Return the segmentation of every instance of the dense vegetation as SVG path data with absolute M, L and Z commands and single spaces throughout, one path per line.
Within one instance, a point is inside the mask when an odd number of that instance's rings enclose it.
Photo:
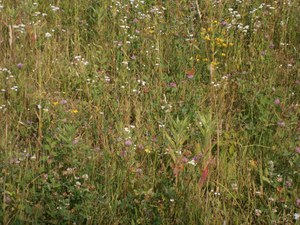
M 300 31 L 300 3 L 296 0 L 143 0 L 46 0 L 1 0 L 0 5 L 0 156 L 0 223 L 5 224 L 243 224 L 299 224 L 300 204 Z

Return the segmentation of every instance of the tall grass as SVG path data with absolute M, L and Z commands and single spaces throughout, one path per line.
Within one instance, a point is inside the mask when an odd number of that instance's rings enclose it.
M 179 0 L 170 1 L 146 0 L 117 1 L 113 0 L 60 1 L 2 0 L 0 4 L 0 48 L 2 55 L 0 59 L 0 205 L 0 219 L 2 224 L 243 224 L 299 224 L 300 204 L 300 120 L 299 100 L 300 96 L 300 61 L 299 2 L 295 0 L 264 1 L 260 0 L 191 1 Z

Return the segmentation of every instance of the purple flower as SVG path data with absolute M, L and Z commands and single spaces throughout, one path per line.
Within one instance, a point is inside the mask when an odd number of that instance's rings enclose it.
M 279 121 L 278 123 L 277 121 L 277 125 L 280 127 L 285 127 L 285 122 L 283 121 Z
M 199 161 L 202 156 L 202 154 L 200 153 L 198 154 L 193 157 L 193 160 L 197 162 L 198 161 Z
M 132 145 L 132 141 L 130 140 L 126 140 L 124 143 L 126 147 L 130 147 Z
M 222 21 L 221 22 L 222 27 L 223 26 L 227 26 L 229 24 L 224 20 Z
M 62 100 L 61 99 L 60 104 L 65 105 L 63 104 L 67 104 L 67 100 Z
M 270 49 L 274 49 L 275 45 L 272 43 L 270 43 L 269 47 Z
M 280 99 L 278 98 L 277 97 L 274 101 L 275 106 L 276 105 L 280 105 Z
M 296 147 L 296 150 L 295 148 L 296 153 L 300 154 L 300 147 Z
M 177 87 L 177 84 L 175 82 L 171 82 L 169 85 L 171 86 L 169 87 L 175 87 L 173 88 Z
M 24 65 L 22 63 L 18 63 L 17 66 L 20 70 Z
M 190 160 L 186 157 L 183 157 L 182 160 L 183 163 L 186 163 Z
M 299 207 L 300 207 L 300 199 L 299 197 L 296 201 L 296 206 Z

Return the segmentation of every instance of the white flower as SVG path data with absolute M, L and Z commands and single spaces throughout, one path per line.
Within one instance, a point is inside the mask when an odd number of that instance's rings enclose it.
M 298 213 L 294 213 L 294 219 L 297 220 L 300 218 L 300 214 Z
M 82 174 L 82 178 L 85 180 L 87 180 L 89 178 L 88 174 L 84 174 L 83 176 Z
M 194 166 L 196 166 L 197 163 L 196 163 L 194 159 L 191 160 L 187 163 L 190 164 Z
M 45 37 L 48 38 L 52 37 L 52 34 L 48 32 L 46 34 L 45 32 Z

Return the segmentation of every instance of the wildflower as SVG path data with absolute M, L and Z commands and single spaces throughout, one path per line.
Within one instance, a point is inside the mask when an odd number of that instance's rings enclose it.
M 140 143 L 137 147 L 137 149 L 141 151 L 142 150 L 144 150 L 144 146 L 141 144 Z
M 177 87 L 177 84 L 175 82 L 171 82 L 169 85 L 171 86 L 169 87 L 175 87 L 173 88 Z
M 224 19 L 222 22 L 221 20 L 221 25 L 223 26 L 227 26 L 228 25 L 228 21 L 227 23 Z
M 211 40 L 209 36 L 207 34 L 204 38 L 205 40 L 210 41 Z
M 183 163 L 187 163 L 188 162 L 188 158 L 184 157 L 183 156 L 182 161 Z
M 121 157 L 125 157 L 127 154 L 126 150 L 122 150 L 120 154 Z
M 52 34 L 48 32 L 46 34 L 45 32 L 45 37 L 48 38 L 52 37 Z
M 286 181 L 286 185 L 287 187 L 291 187 L 293 183 L 291 182 L 293 181 Z
M 299 197 L 296 201 L 296 206 L 300 208 L 300 199 Z
M 79 112 L 78 111 L 77 109 L 73 109 L 72 111 L 71 109 L 71 113 L 75 114 Z
M 58 102 L 56 101 L 52 103 L 54 106 L 58 105 Z
M 186 73 L 187 78 L 192 79 L 194 77 L 195 73 L 195 69 L 193 67 L 191 70 L 187 70 Z
M 300 218 L 300 214 L 298 213 L 294 213 L 294 219 L 297 220 Z
M 190 164 L 194 166 L 196 166 L 196 163 L 194 159 L 191 160 L 187 163 Z
M 12 201 L 11 200 L 10 196 L 6 195 L 4 195 L 4 200 L 6 204 L 8 204 Z
M 280 127 L 285 127 L 285 122 L 284 121 L 280 121 L 276 124 Z
M 276 98 L 274 102 L 275 105 L 280 105 L 280 101 L 279 98 Z
M 131 140 L 127 140 L 123 143 L 126 144 L 124 145 L 128 147 L 132 145 L 132 141 Z
M 79 138 L 75 138 L 72 143 L 74 145 L 75 145 L 79 142 Z
M 82 178 L 85 180 L 87 180 L 89 178 L 88 174 L 84 174 L 83 176 L 82 174 Z
M 136 174 L 137 173 L 141 174 L 142 173 L 142 169 L 141 168 L 137 168 L 136 170 Z
M 22 69 L 23 65 L 22 63 L 18 63 L 17 66 L 19 69 Z
M 62 100 L 61 99 L 60 104 L 65 105 L 63 104 L 67 104 L 67 100 Z
M 295 152 L 296 150 L 296 153 L 300 154 L 300 147 L 296 147 Z M 299 207 L 300 205 L 300 198 L 299 200 Z
M 260 216 L 262 212 L 260 209 L 255 209 L 255 214 L 256 216 Z

